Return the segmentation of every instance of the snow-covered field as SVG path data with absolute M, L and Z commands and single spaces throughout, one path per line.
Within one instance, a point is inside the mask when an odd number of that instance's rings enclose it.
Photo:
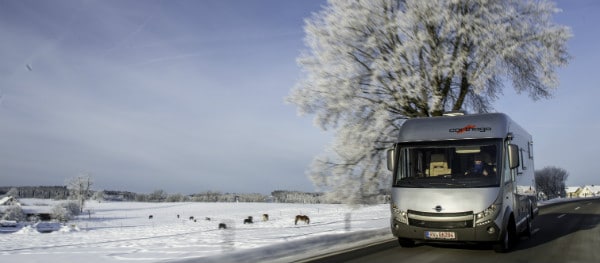
M 62 227 L 60 231 L 42 234 L 29 225 L 14 233 L 0 234 L 0 258 L 5 262 L 168 262 L 179 261 L 202 262 L 263 262 L 268 261 L 287 262 L 352 246 L 392 238 L 389 228 L 389 205 L 382 205 L 353 207 L 345 205 L 317 204 L 243 203 L 175 203 L 99 202 L 89 201 L 84 208 L 92 213 L 85 213 Z M 296 226 L 294 220 L 296 215 L 306 215 L 310 217 L 310 225 L 299 221 Z M 27 204 L 55 201 L 26 199 L 21 201 Z M 254 224 L 243 224 L 243 220 L 249 216 L 253 217 Z M 269 221 L 262 221 L 262 214 L 269 214 Z M 227 229 L 218 229 L 219 223 L 226 223 Z M 189 220 L 192 215 L 196 220 Z

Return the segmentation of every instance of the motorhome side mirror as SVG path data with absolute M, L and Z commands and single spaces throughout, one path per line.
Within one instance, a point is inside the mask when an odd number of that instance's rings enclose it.
M 510 169 L 513 169 L 519 167 L 520 163 L 519 156 L 519 148 L 518 146 L 513 144 L 509 144 L 508 147 L 508 157 L 509 165 Z
M 394 164 L 395 156 L 395 150 L 393 149 L 388 149 L 387 152 L 387 168 L 389 171 L 393 171 L 395 163 Z

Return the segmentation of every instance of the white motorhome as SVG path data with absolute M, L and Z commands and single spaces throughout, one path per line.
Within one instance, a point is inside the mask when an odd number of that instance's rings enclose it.
M 504 114 L 500 113 L 479 114 L 408 119 L 402 125 L 394 149 L 388 150 L 387 164 L 393 175 L 391 210 L 391 229 L 401 246 L 408 247 L 415 245 L 415 241 L 434 242 L 492 242 L 496 251 L 503 252 L 510 250 L 519 234 L 531 235 L 533 218 L 538 214 L 535 184 L 532 139 L 531 135 Z

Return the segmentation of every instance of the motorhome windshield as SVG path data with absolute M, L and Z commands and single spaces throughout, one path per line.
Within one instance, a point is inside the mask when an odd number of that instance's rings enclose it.
M 440 188 L 470 188 L 499 186 L 500 180 L 501 158 L 502 140 L 475 140 L 467 142 L 461 141 L 445 142 L 413 143 L 399 144 L 397 149 L 398 157 L 398 168 L 394 178 L 394 187 Z

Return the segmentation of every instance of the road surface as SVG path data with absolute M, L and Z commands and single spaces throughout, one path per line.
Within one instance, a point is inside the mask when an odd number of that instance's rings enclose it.
M 541 207 L 539 215 L 534 221 L 534 233 L 530 239 L 524 237 L 520 239 L 514 250 L 508 253 L 496 253 L 487 245 L 443 245 L 421 244 L 411 248 L 403 248 L 398 246 L 396 241 L 387 242 L 370 247 L 342 254 L 319 259 L 312 262 L 351 262 L 355 263 L 366 262 L 370 263 L 379 262 L 417 262 L 421 263 L 436 262 L 529 262 L 600 262 L 600 203 L 600 199 L 585 199 L 572 202 L 553 204 Z

